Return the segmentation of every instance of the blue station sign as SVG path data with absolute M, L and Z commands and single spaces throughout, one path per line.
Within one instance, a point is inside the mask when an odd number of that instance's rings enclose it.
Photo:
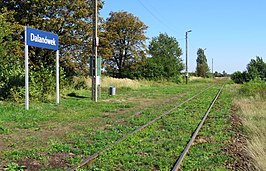
M 26 43 L 27 45 L 42 48 L 54 50 L 58 50 L 58 44 L 59 44 L 58 40 L 58 36 L 59 35 L 48 32 L 47 32 L 40 30 L 35 29 L 28 27 L 26 27 Z

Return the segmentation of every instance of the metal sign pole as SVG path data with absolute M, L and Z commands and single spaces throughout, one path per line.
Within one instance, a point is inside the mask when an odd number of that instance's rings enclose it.
M 60 99 L 59 94 L 59 50 L 57 50 L 56 53 L 56 104 L 59 104 L 59 97 Z
M 188 84 L 188 33 L 193 31 L 191 30 L 187 31 L 186 32 L 186 38 L 185 36 L 186 42 L 186 84 Z
M 29 90 L 28 63 L 28 46 L 32 46 L 37 47 L 54 50 L 56 50 L 56 104 L 59 104 L 59 60 L 58 39 L 58 35 L 40 30 L 35 29 L 25 26 L 25 31 L 24 29 L 25 37 L 25 109 L 28 110 L 29 108 Z
M 29 83 L 28 74 L 28 52 L 27 37 L 27 33 L 26 29 L 27 30 L 25 26 L 25 109 L 28 110 L 29 110 L 29 88 L 28 81 Z
M 93 28 L 92 51 L 92 84 L 92 97 L 93 101 L 97 102 L 97 94 L 98 90 L 97 79 L 97 57 L 98 59 L 97 51 L 97 47 L 98 41 L 97 32 L 98 12 L 97 7 L 98 1 L 96 0 L 94 0 L 93 21 Z

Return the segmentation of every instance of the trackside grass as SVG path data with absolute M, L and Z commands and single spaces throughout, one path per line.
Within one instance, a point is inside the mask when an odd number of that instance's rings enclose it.
M 255 163 L 256 170 L 266 170 L 266 143 L 265 145 L 266 139 L 266 117 L 265 113 L 266 109 L 266 95 L 265 97 L 266 89 L 266 82 L 261 82 L 255 81 L 253 82 L 247 83 L 238 88 L 236 93 L 240 94 L 234 100 L 234 105 L 239 108 L 239 115 L 242 121 L 243 126 L 245 130 L 245 133 L 247 137 L 247 149 L 249 154 L 253 159 Z
M 266 166 L 265 162 L 266 160 L 266 149 L 265 151 L 266 145 L 265 147 L 266 137 L 265 135 L 266 131 L 266 119 L 265 115 L 266 107 L 266 101 L 259 98 L 251 99 L 253 98 L 242 98 L 242 99 L 235 101 L 234 100 L 235 105 L 239 106 L 241 111 L 240 115 L 244 126 L 247 130 L 248 137 L 247 143 L 250 155 L 256 162 L 257 168 L 261 170 L 265 170 Z

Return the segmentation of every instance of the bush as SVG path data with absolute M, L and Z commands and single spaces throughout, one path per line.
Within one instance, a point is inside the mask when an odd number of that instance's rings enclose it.
M 42 64 L 38 69 L 31 67 L 30 66 L 29 73 L 29 96 L 31 99 L 35 99 L 45 101 L 55 97 L 56 81 L 55 71 L 55 67 L 54 66 L 50 66 L 44 67 Z M 5 79 L 1 79 L 1 82 L 6 82 L 0 86 L 1 93 L 0 94 L 0 99 L 8 99 L 14 101 L 20 101 L 24 100 L 25 94 L 25 90 L 24 69 L 20 68 L 21 69 L 18 69 L 14 67 L 14 72 L 11 70 Z M 62 89 L 66 83 L 64 73 L 64 72 L 61 68 L 60 75 L 60 89 Z
M 178 84 L 181 83 L 182 83 L 183 80 L 181 75 L 177 75 L 173 76 L 171 79 L 170 77 L 170 81 L 171 81 Z
M 91 78 L 82 76 L 80 77 L 75 76 L 74 78 L 73 76 L 72 82 L 70 86 L 71 87 L 75 89 L 75 90 L 86 89 L 88 89 L 86 90 L 90 89 L 91 85 Z
M 5 67 L 1 68 L 3 70 L 0 76 L 0 99 L 4 100 L 2 99 L 12 98 L 13 94 L 17 92 L 20 92 L 21 87 L 25 86 L 24 85 L 24 72 L 22 68 L 19 64 L 12 64 L 14 65 L 9 65 Z M 2 68 L 6 68 L 4 69 Z
M 46 67 L 45 67 L 41 64 L 40 68 L 37 69 L 31 68 L 31 71 L 29 71 L 29 93 L 31 98 L 35 99 L 39 99 L 43 100 L 50 96 L 55 94 L 56 79 L 55 76 L 55 68 L 50 66 Z
M 19 86 L 20 87 L 24 85 L 24 77 L 23 72 L 24 74 L 23 65 L 23 60 L 22 60 L 18 57 L 21 56 L 20 39 L 19 41 L 18 35 L 20 35 L 23 30 L 23 27 L 18 25 L 16 22 L 8 22 L 7 20 L 12 14 L 12 12 L 7 12 L 4 8 L 4 12 L 0 14 L 0 61 L 1 65 L 0 66 L 0 100 L 10 98 L 11 94 L 19 90 Z
M 248 72 L 245 71 L 242 73 L 239 71 L 236 72 L 231 75 L 231 78 L 235 83 L 240 84 L 244 84 L 242 83 L 247 82 L 251 80 L 250 78 L 250 74 L 249 76 Z
M 256 80 L 253 80 L 249 82 L 244 83 L 241 87 L 239 91 L 241 95 L 248 96 L 259 96 L 263 98 L 266 98 L 266 82 L 262 80 L 258 79 L 254 79 Z

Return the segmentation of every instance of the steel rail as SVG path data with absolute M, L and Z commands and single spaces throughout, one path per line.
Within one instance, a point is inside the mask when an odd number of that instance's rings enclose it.
M 173 108 L 159 116 L 145 124 L 137 128 L 137 129 L 130 133 L 120 138 L 112 144 L 108 145 L 101 150 L 91 155 L 86 159 L 85 159 L 80 163 L 77 165 L 75 165 L 69 169 L 67 170 L 70 171 L 74 171 L 79 168 L 85 165 L 91 161 L 96 158 L 101 154 L 119 143 L 126 139 L 130 136 L 143 129 L 153 123 L 165 116 L 169 114 L 175 110 L 179 107 L 195 98 L 215 85 L 212 85 L 191 97 L 181 103 L 177 105 Z
M 224 85 L 223 85 L 214 98 L 211 104 L 206 112 L 203 117 L 197 128 L 194 132 L 191 138 L 186 147 L 183 151 L 179 158 L 175 164 L 174 169 L 173 167 L 172 171 L 177 171 L 179 169 L 182 162 L 184 158 L 188 152 L 188 151 L 195 139 L 199 131 L 207 117 L 211 110 L 211 109 L 218 98 L 224 87 Z

